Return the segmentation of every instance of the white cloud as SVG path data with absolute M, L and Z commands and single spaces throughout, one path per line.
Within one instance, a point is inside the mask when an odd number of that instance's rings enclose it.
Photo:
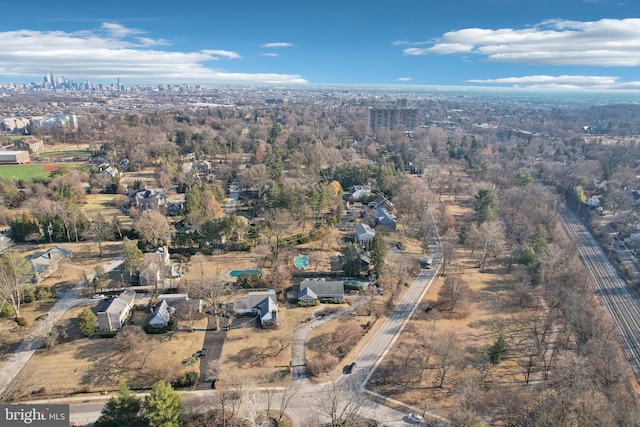
M 231 84 L 260 83 L 268 84 L 307 83 L 298 75 L 267 73 L 234 73 L 208 68 L 203 64 L 208 61 L 240 58 L 239 54 L 232 51 L 216 49 L 187 52 L 154 49 L 149 46 L 168 44 L 165 40 L 140 37 L 143 31 L 112 23 L 104 23 L 98 30 L 77 32 L 23 30 L 0 32 L 0 76 L 10 77 L 40 77 L 46 73 L 52 73 L 72 79 L 87 79 L 95 81 L 119 79 L 126 82 L 189 83 L 227 83 Z
M 261 47 L 266 48 L 276 48 L 289 47 L 296 46 L 292 43 L 286 42 L 274 42 L 272 43 L 266 43 L 262 45 L 261 46 Z
M 277 53 L 268 52 L 266 53 L 262 53 L 261 56 L 270 57 L 279 57 L 279 54 Z
M 200 52 L 207 54 L 217 57 L 221 56 L 224 57 L 231 59 L 238 59 L 242 57 L 237 53 L 238 52 L 223 50 L 203 50 Z
M 470 83 L 505 85 L 517 87 L 568 89 L 569 88 L 574 89 L 578 88 L 585 89 L 640 89 L 640 81 L 625 82 L 621 82 L 618 76 L 596 76 L 574 75 L 561 75 L 557 76 L 543 75 L 530 75 L 532 76 L 509 77 L 493 79 L 478 79 L 466 80 Z
M 410 77 L 402 77 L 398 78 L 398 81 L 410 81 L 414 78 Z
M 530 28 L 518 29 L 507 28 L 494 30 L 490 29 L 470 28 L 447 32 L 427 47 L 412 47 L 402 50 L 405 55 L 418 55 L 464 53 L 484 56 L 493 61 L 546 65 L 560 65 L 611 66 L 632 67 L 640 65 L 640 17 L 626 19 L 606 19 L 583 22 L 556 19 L 544 21 Z

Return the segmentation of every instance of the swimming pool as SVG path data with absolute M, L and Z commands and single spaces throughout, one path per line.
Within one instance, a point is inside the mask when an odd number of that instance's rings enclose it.
M 295 267 L 302 269 L 304 269 L 308 268 L 309 264 L 309 257 L 306 255 L 300 255 L 295 258 L 294 259 L 294 263 Z
M 352 285 L 357 286 L 361 288 L 364 288 L 371 284 L 367 281 L 362 281 L 347 279 L 348 280 L 344 280 L 343 284 L 346 285 Z
M 239 270 L 232 270 L 228 272 L 228 275 L 234 278 L 236 278 L 242 274 L 254 275 L 258 275 L 260 274 L 260 270 L 256 269 L 243 269 Z

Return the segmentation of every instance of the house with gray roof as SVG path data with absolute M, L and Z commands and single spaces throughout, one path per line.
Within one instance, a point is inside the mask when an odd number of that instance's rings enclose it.
M 117 331 L 121 329 L 124 323 L 128 318 L 135 301 L 135 292 L 126 288 L 116 297 L 104 301 L 101 307 L 96 314 L 96 329 L 99 331 Z
M 156 306 L 154 310 L 153 315 L 148 324 L 149 327 L 159 329 L 167 327 L 173 313 L 176 310 L 168 304 L 166 300 L 162 299 Z
M 236 298 L 234 304 L 234 312 L 241 315 L 244 314 L 254 313 L 258 315 L 261 325 L 276 325 L 278 316 L 277 297 L 274 289 L 270 289 L 265 291 L 254 291 L 250 292 L 245 296 Z
M 368 225 L 363 223 L 359 223 L 354 226 L 354 231 L 356 235 L 357 243 L 360 244 L 365 244 L 371 241 L 375 236 L 375 231 Z
M 71 250 L 62 246 L 58 246 L 53 248 L 52 248 L 43 253 L 41 252 L 37 252 L 27 258 L 31 265 L 32 266 L 34 275 L 32 279 L 36 284 L 48 277 L 59 269 L 59 265 L 62 260 L 72 257 L 73 253 Z
M 325 280 L 324 278 L 314 278 L 310 279 L 305 279 L 301 281 L 297 300 L 308 303 L 325 298 L 335 298 L 340 300 L 344 300 L 344 283 L 342 280 L 336 281 Z
M 378 207 L 377 212 L 378 217 L 377 220 L 378 225 L 383 227 L 388 230 L 395 231 L 397 224 L 396 216 L 389 212 L 386 208 Z

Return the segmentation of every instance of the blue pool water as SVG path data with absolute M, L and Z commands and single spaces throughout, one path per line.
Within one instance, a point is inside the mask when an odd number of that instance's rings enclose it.
M 309 264 L 309 257 L 306 255 L 299 255 L 301 256 L 297 256 L 294 260 L 294 264 L 297 268 L 304 269 L 308 268 Z
M 258 275 L 260 274 L 260 270 L 256 269 L 244 269 L 240 270 L 232 270 L 228 273 L 230 277 L 237 278 L 240 274 Z

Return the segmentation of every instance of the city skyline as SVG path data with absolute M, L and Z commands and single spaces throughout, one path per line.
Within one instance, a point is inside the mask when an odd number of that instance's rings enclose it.
M 248 84 L 301 86 L 319 84 L 428 85 L 511 87 L 555 89 L 640 89 L 640 5 L 610 0 L 525 1 L 507 0 L 431 2 L 421 1 L 357 3 L 328 1 L 321 4 L 300 4 L 289 0 L 273 5 L 251 1 L 243 4 L 182 4 L 180 9 L 164 4 L 149 6 L 113 1 L 107 7 L 70 0 L 63 8 L 51 8 L 50 4 L 39 0 L 30 3 L 30 12 L 13 17 L 0 28 L 0 82 L 41 82 L 44 75 L 52 74 L 69 80 L 130 84 Z

